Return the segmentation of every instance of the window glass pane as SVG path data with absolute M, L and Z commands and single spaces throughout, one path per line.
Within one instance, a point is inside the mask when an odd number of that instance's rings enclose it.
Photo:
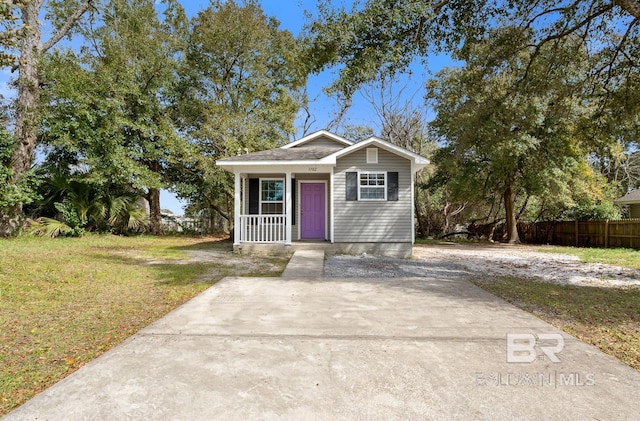
M 266 215 L 271 214 L 283 214 L 283 204 L 281 203 L 275 203 L 265 202 L 267 203 L 262 203 L 261 215 L 262 214 Z
M 284 194 L 284 184 L 282 180 L 262 180 L 261 191 L 261 197 L 262 201 L 282 201 Z
M 385 173 L 369 173 L 367 174 L 360 174 L 360 198 L 366 200 L 385 200 Z
M 361 190 L 361 199 L 370 200 L 384 200 L 384 188 L 376 187 L 363 187 Z

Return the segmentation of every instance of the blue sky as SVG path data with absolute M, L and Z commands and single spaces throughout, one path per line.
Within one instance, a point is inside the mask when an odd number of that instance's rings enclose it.
M 338 110 L 336 100 L 323 94 L 323 89 L 329 85 L 336 75 L 336 69 L 330 69 L 318 75 L 310 75 L 307 87 L 311 102 L 309 107 L 315 121 L 312 127 L 312 131 L 325 129 L 334 118 Z M 266 15 L 276 17 L 280 22 L 280 28 L 288 30 L 297 36 L 306 22 L 305 11 L 315 14 L 317 10 L 317 0 L 261 0 L 261 5 Z M 402 90 L 405 98 L 411 98 L 413 104 L 417 107 L 424 107 L 424 83 L 427 77 L 427 72 L 417 61 L 412 67 L 412 76 L 407 75 L 400 78 L 395 90 Z M 369 100 L 361 93 L 357 93 L 353 101 L 353 105 L 342 120 L 342 125 L 362 125 L 372 127 L 376 132 L 379 128 L 379 122 Z M 161 197 L 162 206 L 180 214 L 182 204 L 169 192 L 163 191 Z M 193 1 L 184 0 L 182 3 L 188 15 L 193 15 L 208 6 L 209 2 L 205 0 Z M 434 57 L 429 60 L 430 69 L 436 71 L 446 65 L 450 65 L 451 61 L 448 57 Z M 334 0 L 334 5 L 352 5 L 352 0 Z M 303 135 L 300 121 L 298 137 Z
M 329 85 L 335 76 L 337 70 L 329 69 L 321 74 L 310 76 L 307 87 L 310 100 L 310 110 L 315 121 L 311 128 L 314 131 L 327 128 L 327 126 L 334 118 L 338 109 L 335 99 L 327 96 L 323 93 L 323 88 Z M 306 21 L 305 11 L 315 14 L 317 10 L 317 0 L 261 0 L 261 5 L 266 15 L 274 17 L 279 20 L 281 29 L 289 30 L 295 35 L 299 34 Z M 403 76 L 394 88 L 396 92 L 402 91 L 405 98 L 410 98 L 415 107 L 424 107 L 424 93 L 423 86 L 428 74 L 420 63 L 416 62 L 411 68 L 413 76 Z M 375 130 L 379 130 L 379 123 L 375 111 L 369 101 L 359 92 L 354 98 L 352 106 L 342 121 L 342 125 L 363 125 L 371 127 Z M 161 194 L 161 206 L 178 214 L 183 214 L 183 204 L 172 193 L 163 190 Z M 180 0 L 188 15 L 192 16 L 209 5 L 209 0 Z M 0 74 L 0 93 L 7 98 L 15 95 L 5 82 L 11 77 L 8 69 L 1 69 Z M 430 69 L 436 71 L 452 62 L 446 57 L 434 57 L 429 60 Z M 351 5 L 352 0 L 334 0 L 334 5 Z M 298 127 L 298 136 L 302 136 L 302 127 Z

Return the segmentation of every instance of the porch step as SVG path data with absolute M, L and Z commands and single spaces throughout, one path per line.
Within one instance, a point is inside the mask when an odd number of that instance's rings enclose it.
M 310 250 L 296 250 L 290 260 L 281 276 L 284 279 L 308 279 L 323 278 L 324 255 L 325 256 L 324 250 Z

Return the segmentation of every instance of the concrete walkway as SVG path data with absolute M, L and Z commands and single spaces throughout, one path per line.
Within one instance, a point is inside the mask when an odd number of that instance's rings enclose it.
M 296 250 L 286 267 L 281 276 L 284 279 L 315 279 L 322 278 L 323 274 L 324 258 L 325 254 L 323 250 Z
M 395 279 L 309 279 L 302 270 L 285 272 L 289 278 L 227 278 L 9 414 L 5 420 L 74 420 L 97 419 L 194 420 L 277 419 L 303 420 L 447 419 L 616 420 L 637 419 L 640 373 L 461 279 L 434 277 Z M 511 333 L 530 334 L 562 334 L 565 347 L 556 353 L 560 363 L 543 358 L 542 346 L 558 345 L 545 343 L 534 349 L 540 357 L 529 363 L 507 363 L 506 335 Z M 317 263 L 308 273 L 317 273 L 319 261 L 303 252 L 297 256 Z

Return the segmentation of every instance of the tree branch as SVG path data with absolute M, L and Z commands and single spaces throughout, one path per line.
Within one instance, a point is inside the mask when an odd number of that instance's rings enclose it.
M 614 0 L 614 4 L 619 6 L 625 11 L 637 19 L 640 19 L 640 2 L 637 0 Z
M 568 28 L 559 33 L 552 34 L 543 39 L 535 45 L 535 48 L 530 58 L 524 73 L 522 80 L 527 78 L 531 69 L 532 64 L 539 55 L 542 49 L 546 44 L 555 40 L 558 40 L 570 35 L 577 31 L 581 28 L 591 23 L 595 19 L 611 10 L 614 6 L 613 3 L 605 6 L 601 9 L 596 11 L 571 27 Z
M 92 5 L 93 0 L 85 0 L 77 10 L 73 13 L 56 33 L 46 42 L 42 45 L 41 50 L 43 53 L 47 51 L 63 38 L 80 18 L 88 9 Z

